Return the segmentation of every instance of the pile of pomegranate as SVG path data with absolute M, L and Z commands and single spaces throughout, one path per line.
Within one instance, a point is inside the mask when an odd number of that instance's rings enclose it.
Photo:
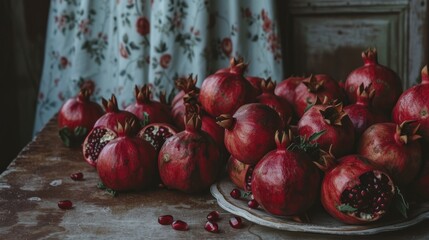
M 416 203 L 429 200 L 429 154 L 424 147 L 429 141 L 429 80 L 427 67 L 423 68 L 421 75 L 422 83 L 403 91 L 401 80 L 394 71 L 378 63 L 376 49 L 369 49 L 361 53 L 364 65 L 351 72 L 343 84 L 326 74 L 316 74 L 298 77 L 293 76 L 278 83 L 270 79 L 244 75 L 248 66 L 242 59 L 232 59 L 229 67 L 217 71 L 203 80 L 199 88 L 197 77 L 180 78 L 175 82 L 179 92 L 171 103 L 153 100 L 155 90 L 147 85 L 135 88 L 135 102 L 123 110 L 119 109 L 114 94 L 109 100 L 103 99 L 104 113 L 98 104 L 89 100 L 90 92 L 83 90 L 76 98 L 70 99 L 61 109 L 58 117 L 60 129 L 68 128 L 68 135 L 85 133 L 81 146 L 84 160 L 95 167 L 104 186 L 115 191 L 138 191 L 162 186 L 172 190 L 192 193 L 207 191 L 211 185 L 226 175 L 236 187 L 231 190 L 231 198 L 248 201 L 248 206 L 275 215 L 301 219 L 315 208 L 322 208 L 335 219 L 348 224 L 364 224 L 377 221 L 395 210 L 394 206 L 402 206 L 399 210 L 404 216 L 410 206 L 405 199 Z M 215 229 L 212 222 L 208 229 Z M 64 139 L 65 134 L 63 129 L 61 135 Z M 87 129 L 80 133 L 79 128 Z

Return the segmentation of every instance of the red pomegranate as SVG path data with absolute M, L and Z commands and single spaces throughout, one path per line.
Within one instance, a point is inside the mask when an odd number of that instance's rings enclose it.
M 410 185 L 412 189 L 413 193 L 415 193 L 415 195 L 419 197 L 420 201 L 429 201 L 429 160 L 427 154 L 426 154 L 424 158 L 422 166 L 416 178 Z
M 262 94 L 261 83 L 264 79 L 260 77 L 252 76 L 246 76 L 246 80 L 248 80 L 252 87 L 252 94 L 255 98 L 261 94 Z
M 323 150 L 327 151 L 332 146 L 333 155 L 340 157 L 350 153 L 354 150 L 355 136 L 355 132 L 353 124 L 347 114 L 344 112 L 342 102 L 335 105 L 325 104 L 316 104 L 304 113 L 298 123 L 298 134 L 307 138 L 316 133 L 324 131 L 324 134 L 315 140 Z
M 298 117 L 301 117 L 308 108 L 315 103 L 318 98 L 327 98 L 328 101 L 338 100 L 339 102 L 343 101 L 342 91 L 337 81 L 327 75 L 323 74 L 318 74 L 316 75 L 312 75 L 308 78 L 303 80 L 295 89 L 295 94 L 293 106 Z
M 225 145 L 228 151 L 233 157 L 246 164 L 255 165 L 265 154 L 274 149 L 276 145 L 274 139 L 274 135 L 277 130 L 285 128 L 278 114 L 271 108 L 266 105 L 259 103 L 250 103 L 240 107 L 232 116 L 228 114 L 222 115 L 217 118 L 217 123 L 221 126 L 225 128 L 225 137 L 224 139 Z
M 286 100 L 289 104 L 293 104 L 294 103 L 295 91 L 296 87 L 305 79 L 307 79 L 305 77 L 295 76 L 290 76 L 290 77 L 282 81 L 278 84 L 276 86 L 274 93 L 278 96 Z
M 100 179 L 106 187 L 116 191 L 125 191 L 147 189 L 153 187 L 158 183 L 157 156 L 155 149 L 147 142 L 131 134 L 127 124 L 124 128 L 119 124 L 115 131 L 118 133 L 118 137 L 109 142 L 100 152 L 96 166 Z
M 406 121 L 399 125 L 392 123 L 378 123 L 371 126 L 363 133 L 359 142 L 357 152 L 371 161 L 375 165 L 387 172 L 399 186 L 405 186 L 415 179 L 421 166 L 422 158 L 422 150 L 419 140 L 420 136 L 416 134 L 418 128 L 413 121 Z
M 230 156 L 227 163 L 227 172 L 230 180 L 238 187 L 247 191 L 251 191 L 251 182 L 254 166 L 243 163 L 240 161 L 231 156 Z
M 282 216 L 287 216 L 303 214 L 315 203 L 318 198 L 321 178 L 318 170 L 312 162 L 312 158 L 304 152 L 297 150 L 292 151 L 287 148 L 291 144 L 292 136 L 290 130 L 288 135 L 283 131 L 277 131 L 275 137 L 277 149 L 268 153 L 258 162 L 253 171 L 251 186 L 253 197 L 266 211 L 272 214 Z
M 148 120 L 149 123 L 172 123 L 172 120 L 170 108 L 165 104 L 157 101 L 151 100 L 152 91 L 150 89 L 149 85 L 145 84 L 144 83 L 143 88 L 139 89 L 136 84 L 135 89 L 135 94 L 136 102 L 126 107 L 125 110 L 132 113 L 138 117 L 140 121 L 144 121 Z
M 69 99 L 63 104 L 58 113 L 58 120 L 59 134 L 64 144 L 69 147 L 80 145 L 82 143 L 86 136 L 93 127 L 95 122 L 103 115 L 103 110 L 100 105 L 90 100 L 91 91 L 87 89 L 82 89 L 77 97 L 71 98 Z
M 321 193 L 321 201 L 324 208 L 331 216 L 347 224 L 363 224 L 376 221 L 383 217 L 388 211 L 390 205 L 395 194 L 395 186 L 388 174 L 371 165 L 367 159 L 358 155 L 348 155 L 339 159 L 337 165 L 333 164 L 332 160 L 328 159 L 330 162 L 321 169 L 325 171 L 325 175 L 322 182 Z
M 103 126 L 98 127 L 94 127 L 87 136 L 84 141 L 82 145 L 82 153 L 85 161 L 92 166 L 95 167 L 97 163 L 99 155 L 101 151 L 107 144 L 118 136 L 116 132 Z
M 358 89 L 358 95 L 356 103 L 345 106 L 344 110 L 347 114 L 351 120 L 354 126 L 356 134 L 354 135 L 359 138 L 363 132 L 370 126 L 376 123 L 385 122 L 389 122 L 389 118 L 384 113 L 377 111 L 373 108 L 371 103 L 374 96 L 375 92 L 371 87 L 371 84 L 366 87 L 362 83 Z
M 219 148 L 212 138 L 205 132 L 201 130 L 201 120 L 197 113 L 186 115 L 186 126 L 185 130 L 174 135 L 166 140 L 159 153 L 158 162 L 160 176 L 162 181 L 166 187 L 190 193 L 198 192 L 209 188 L 218 178 L 223 166 L 220 156 Z
M 350 73 L 345 82 L 345 87 L 348 98 L 352 104 L 357 101 L 357 90 L 362 83 L 366 86 L 371 84 L 375 91 L 375 95 L 373 99 L 373 105 L 374 109 L 390 114 L 391 111 L 402 91 L 402 84 L 398 75 L 392 70 L 385 66 L 379 64 L 377 58 L 377 53 L 376 49 L 368 49 L 362 53 L 362 57 L 364 64 L 363 66 L 356 69 Z
M 183 99 L 175 104 L 171 110 L 171 113 L 173 118 L 173 122 L 176 127 L 180 130 L 184 130 L 185 128 L 184 116 L 185 116 L 187 107 L 192 106 L 199 105 L 198 98 L 198 94 L 195 90 L 190 92 L 183 95 Z
M 421 84 L 416 85 L 403 92 L 399 98 L 394 108 L 392 113 L 392 117 L 395 123 L 399 124 L 407 120 L 417 120 L 420 125 L 420 129 L 419 132 L 426 141 L 429 140 L 429 100 L 427 96 L 429 95 L 429 79 L 427 65 L 421 70 Z
M 103 127 L 109 129 L 115 129 L 119 123 L 124 127 L 127 121 L 137 123 L 133 125 L 132 130 L 130 128 L 131 134 L 136 134 L 140 130 L 141 126 L 140 121 L 138 117 L 132 113 L 124 110 L 119 110 L 116 97 L 113 93 L 110 100 L 102 99 L 102 103 L 106 111 L 104 115 L 102 116 L 95 122 L 94 127 Z
M 282 98 L 279 97 L 274 94 L 274 90 L 276 86 L 276 83 L 271 80 L 271 78 L 266 79 L 268 80 L 262 80 L 260 87 L 262 91 L 262 94 L 261 94 L 256 98 L 257 102 L 264 104 L 270 107 L 276 111 L 279 115 L 285 125 L 290 122 L 293 116 L 293 111 L 292 107 L 287 101 Z
M 200 90 L 199 101 L 204 110 L 213 117 L 219 116 L 221 114 L 232 114 L 241 106 L 247 103 L 254 101 L 252 94 L 252 86 L 243 75 L 244 72 L 248 65 L 243 63 L 238 63 L 238 64 L 230 67 L 228 71 L 222 72 L 218 72 L 207 77 L 203 82 Z

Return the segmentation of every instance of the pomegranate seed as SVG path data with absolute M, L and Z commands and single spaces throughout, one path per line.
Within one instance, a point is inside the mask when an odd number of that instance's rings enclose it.
M 249 201 L 248 202 L 248 206 L 253 209 L 255 209 L 259 207 L 259 203 L 254 199 L 253 199 Z
M 210 212 L 207 216 L 207 220 L 213 222 L 218 220 L 219 218 L 219 212 L 217 211 L 214 211 Z
M 83 173 L 79 172 L 75 172 L 77 173 L 72 173 L 70 176 L 71 179 L 75 181 L 79 181 L 83 179 Z
M 229 223 L 231 227 L 238 229 L 242 227 L 242 221 L 241 217 L 235 216 L 231 218 L 230 217 Z
M 235 188 L 230 192 L 230 196 L 235 199 L 240 199 L 241 195 L 241 191 L 239 189 Z
M 205 228 L 206 231 L 216 233 L 219 231 L 218 224 L 214 222 L 207 221 L 204 228 Z
M 158 219 L 158 223 L 162 225 L 169 225 L 173 223 L 173 219 L 174 220 L 172 215 L 161 215 L 163 216 L 159 216 Z
M 58 202 L 58 207 L 61 209 L 71 209 L 73 207 L 73 203 L 69 200 L 62 200 Z
M 171 224 L 173 229 L 181 231 L 185 231 L 189 230 L 189 227 L 187 223 L 181 220 L 177 220 L 175 221 Z

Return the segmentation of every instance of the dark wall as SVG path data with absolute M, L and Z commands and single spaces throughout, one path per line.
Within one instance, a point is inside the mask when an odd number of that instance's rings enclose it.
M 49 9 L 49 0 L 2 0 L 0 4 L 0 72 L 1 76 L 0 85 L 1 92 L 0 97 L 1 106 L 0 123 L 0 147 L 1 151 L 0 164 L 0 171 L 1 173 L 16 156 L 23 147 L 31 140 L 36 100 L 43 62 L 44 46 L 48 13 Z

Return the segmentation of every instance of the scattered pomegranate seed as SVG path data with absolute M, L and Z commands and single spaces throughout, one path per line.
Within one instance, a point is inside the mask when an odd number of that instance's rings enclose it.
M 210 212 L 207 216 L 207 220 L 211 222 L 214 222 L 218 220 L 219 218 L 219 212 L 217 211 L 214 211 Z
M 181 231 L 185 231 L 189 230 L 189 227 L 187 223 L 181 220 L 176 220 L 171 224 L 173 229 Z
M 248 206 L 253 209 L 255 209 L 259 207 L 259 203 L 254 199 L 253 199 L 249 201 L 248 202 Z
M 241 191 L 239 189 L 235 188 L 230 192 L 230 196 L 235 199 L 240 199 L 241 195 Z
M 71 209 L 73 207 L 73 203 L 69 200 L 62 200 L 58 202 L 58 207 L 61 209 Z
M 235 216 L 231 218 L 230 217 L 229 223 L 231 227 L 238 229 L 242 227 L 242 221 L 241 217 Z
M 79 172 L 75 172 L 77 173 L 72 173 L 70 176 L 71 179 L 75 181 L 79 181 L 83 179 L 83 173 Z
M 217 223 L 213 222 L 207 221 L 204 228 L 205 228 L 206 231 L 215 233 L 219 232 L 219 228 Z
M 161 215 L 163 216 L 159 216 L 158 219 L 158 223 L 162 225 L 169 225 L 173 223 L 173 219 L 174 220 L 172 215 Z

